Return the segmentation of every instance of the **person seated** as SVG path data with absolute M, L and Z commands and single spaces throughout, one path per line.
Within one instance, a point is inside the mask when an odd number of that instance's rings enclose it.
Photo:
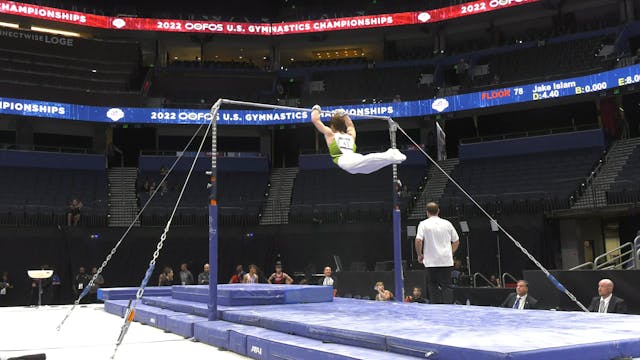
M 257 266 L 253 264 L 249 265 L 249 273 L 245 274 L 242 280 L 242 283 L 258 283 L 259 281 L 259 277 L 257 273 Z
M 385 289 L 384 284 L 383 282 L 377 282 L 374 288 L 377 292 L 375 299 L 377 301 L 391 301 L 395 298 L 394 297 L 393 293 L 390 291 Z
M 588 309 L 590 312 L 607 313 L 617 313 L 626 314 L 628 310 L 626 302 L 623 299 L 613 295 L 614 284 L 612 280 L 608 279 L 601 279 L 598 284 L 598 292 L 599 296 L 593 298 Z
M 174 274 L 172 268 L 168 266 L 164 268 L 162 273 L 160 274 L 158 282 L 158 286 L 169 286 L 173 285 L 174 278 Z
M 243 270 L 243 265 L 240 264 L 236 266 L 234 275 L 232 275 L 229 281 L 229 284 L 240 283 L 241 283 L 246 273 Z
M 287 273 L 283 272 L 282 266 L 280 262 L 277 262 L 275 266 L 275 272 L 268 278 L 267 282 L 270 284 L 286 284 L 288 285 L 293 283 L 293 280 Z
M 412 291 L 412 295 L 405 298 L 405 302 L 426 303 L 428 303 L 426 299 L 422 297 L 422 291 L 421 287 L 415 286 Z
M 332 276 L 332 269 L 330 266 L 326 266 L 323 271 L 324 276 L 318 281 L 318 285 L 325 286 L 332 286 L 334 290 L 333 293 L 334 297 L 337 296 L 337 280 L 336 278 Z
M 516 285 L 515 293 L 510 293 L 500 306 L 506 308 L 510 308 L 522 310 L 523 309 L 536 309 L 538 301 L 535 298 L 528 294 L 528 282 L 524 280 L 519 280 Z
M 325 126 L 321 120 L 321 109 L 319 105 L 316 105 L 312 108 L 311 117 L 312 122 L 318 131 L 323 134 L 331 156 L 335 164 L 344 170 L 352 174 L 369 174 L 374 172 L 389 165 L 395 164 L 399 164 L 406 160 L 406 156 L 396 149 L 390 148 L 386 152 L 363 155 L 356 152 L 356 132 L 354 124 L 347 113 L 343 110 L 336 110 L 333 114 L 330 121 L 330 126 Z
M 208 285 L 210 280 L 210 266 L 207 262 L 203 267 L 203 272 L 201 272 L 198 276 L 198 285 Z

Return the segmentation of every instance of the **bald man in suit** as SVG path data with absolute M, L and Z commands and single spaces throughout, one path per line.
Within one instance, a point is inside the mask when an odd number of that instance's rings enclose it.
M 590 312 L 609 313 L 616 313 L 627 314 L 627 303 L 622 299 L 613 295 L 614 284 L 612 280 L 608 279 L 602 279 L 598 284 L 598 292 L 599 296 L 593 298 L 588 309 Z

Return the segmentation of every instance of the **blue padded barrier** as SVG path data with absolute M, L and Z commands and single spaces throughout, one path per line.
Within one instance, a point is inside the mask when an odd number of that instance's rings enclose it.
M 282 285 L 260 284 L 224 284 L 218 286 L 218 304 L 224 306 L 238 306 L 261 305 L 286 304 L 329 302 L 333 301 L 333 289 L 330 287 L 303 285 Z M 208 298 L 208 286 L 173 286 L 172 297 L 176 299 L 190 301 L 206 303 Z
M 138 288 L 136 287 L 121 287 L 119 288 L 102 288 L 98 289 L 97 296 L 99 300 L 124 300 L 135 299 Z M 171 296 L 171 287 L 146 287 L 144 294 L 146 296 Z
M 169 310 L 153 307 L 142 304 L 137 304 L 135 311 L 134 320 L 144 324 L 149 325 L 165 330 L 167 327 L 167 317 L 173 316 L 182 315 L 182 314 Z
M 126 312 L 129 302 L 129 300 L 106 300 L 104 306 L 104 310 L 109 313 L 112 314 L 122 317 L 123 317 Z
M 165 330 L 185 337 L 186 338 L 190 338 L 194 336 L 194 324 L 207 321 L 207 318 L 193 315 L 179 315 L 175 316 L 171 316 L 167 317 L 166 322 L 166 326 Z

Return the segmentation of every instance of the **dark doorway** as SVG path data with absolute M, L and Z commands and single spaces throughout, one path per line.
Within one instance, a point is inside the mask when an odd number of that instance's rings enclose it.
M 141 150 L 151 150 L 156 149 L 156 129 L 149 127 L 128 127 L 124 128 L 120 127 L 114 129 L 114 144 L 123 151 L 124 162 L 124 166 L 133 167 L 138 167 L 138 158 Z

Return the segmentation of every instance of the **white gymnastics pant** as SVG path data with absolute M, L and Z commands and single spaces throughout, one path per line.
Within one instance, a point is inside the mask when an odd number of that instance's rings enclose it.
M 344 170 L 352 174 L 369 174 L 389 165 L 400 163 L 406 159 L 406 156 L 396 150 L 389 149 L 385 152 L 379 153 L 372 153 L 365 155 L 357 153 L 343 153 L 338 160 L 338 166 Z

